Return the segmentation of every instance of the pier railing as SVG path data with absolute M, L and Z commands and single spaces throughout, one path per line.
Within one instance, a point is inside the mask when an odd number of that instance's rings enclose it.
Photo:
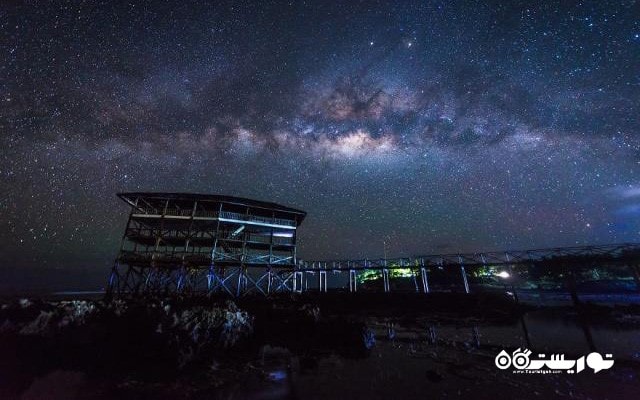
M 387 292 L 395 290 L 392 282 L 401 277 L 409 280 L 417 293 L 430 293 L 433 287 L 431 275 L 444 274 L 454 279 L 455 290 L 469 293 L 473 291 L 474 282 L 470 273 L 484 267 L 499 270 L 503 288 L 517 297 L 515 281 L 519 270 L 541 267 L 559 271 L 575 303 L 579 300 L 576 288 L 576 276 L 580 269 L 599 267 L 623 267 L 634 280 L 636 288 L 640 288 L 640 244 L 624 243 L 611 245 L 581 246 L 531 250 L 431 255 L 399 258 L 320 261 L 294 261 L 293 257 L 274 254 L 267 256 L 216 253 L 212 258 L 210 254 L 198 254 L 185 258 L 178 255 L 170 260 L 170 266 L 159 266 L 151 253 L 143 260 L 120 258 L 114 267 L 110 284 L 118 285 L 119 292 L 136 292 L 162 288 L 163 292 L 206 293 L 224 292 L 236 296 L 257 292 L 267 295 L 278 292 L 299 293 L 310 291 L 327 292 L 331 290 L 341 290 L 351 292 L 362 290 L 362 276 L 368 274 L 375 277 L 377 290 Z
M 138 207 L 134 216 L 149 216 L 159 217 L 201 218 L 206 218 L 217 219 L 221 218 L 229 220 L 274 225 L 281 225 L 291 227 L 296 227 L 296 221 L 273 217 L 267 217 L 223 211 L 196 210 L 184 209 L 168 208 L 164 210 L 160 210 L 150 207 Z

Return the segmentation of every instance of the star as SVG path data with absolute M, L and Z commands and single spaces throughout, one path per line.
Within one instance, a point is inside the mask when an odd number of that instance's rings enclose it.
M 37 7 L 16 1 L 4 11 L 10 24 L 0 24 L 0 35 L 11 42 L 0 70 L 0 127 L 1 238 L 5 264 L 70 271 L 86 268 L 91 276 L 85 282 L 103 282 L 105 268 L 116 256 L 128 214 L 114 193 L 125 191 L 156 191 L 224 194 L 280 203 L 308 211 L 308 217 L 300 228 L 298 254 L 305 259 L 379 257 L 383 250 L 378 238 L 390 235 L 386 248 L 390 256 L 636 241 L 639 230 L 640 138 L 640 93 L 637 89 L 638 25 L 625 2 L 602 0 L 597 7 L 576 7 L 568 2 L 487 4 L 481 7 L 469 0 L 435 5 L 415 0 L 368 3 L 366 12 L 356 3 L 309 2 L 286 11 L 255 1 L 215 6 L 188 0 L 170 10 L 154 0 L 143 10 L 118 2 L 100 2 L 91 5 L 46 2 Z M 0 277 L 10 285 L 19 283 L 14 276 Z

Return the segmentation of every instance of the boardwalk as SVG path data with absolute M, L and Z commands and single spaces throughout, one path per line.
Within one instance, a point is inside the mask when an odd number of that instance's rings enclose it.
M 118 274 L 112 274 L 110 286 L 118 286 L 120 295 L 151 294 L 172 294 L 197 295 L 221 293 L 238 297 L 253 293 L 267 296 L 276 293 L 303 293 L 311 291 L 325 293 L 336 290 L 355 293 L 362 289 L 362 275 L 369 275 L 377 285 L 369 285 L 364 289 L 392 293 L 394 279 L 413 282 L 409 289 L 423 294 L 433 291 L 432 276 L 443 278 L 447 283 L 445 290 L 453 290 L 469 293 L 474 290 L 473 273 L 482 268 L 496 270 L 504 280 L 505 288 L 514 288 L 536 268 L 550 270 L 565 278 L 563 282 L 570 293 L 575 293 L 576 278 L 582 272 L 593 268 L 622 270 L 637 283 L 640 282 L 640 244 L 625 243 L 611 245 L 570 247 L 514 251 L 430 255 L 411 257 L 375 259 L 314 261 L 299 261 L 294 265 L 283 265 L 263 263 L 217 263 L 213 260 L 207 265 L 193 265 L 155 266 L 151 264 L 127 265 L 123 272 L 118 264 L 113 268 Z

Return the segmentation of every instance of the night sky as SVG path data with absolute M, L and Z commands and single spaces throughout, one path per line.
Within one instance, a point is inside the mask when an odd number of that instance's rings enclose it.
M 402 255 L 640 241 L 640 3 L 636 1 L 399 1 L 391 2 L 189 2 L 122 2 L 2 1 L 0 15 L 0 291 L 34 288 L 94 288 L 104 283 L 125 226 L 127 206 L 114 195 L 120 191 L 182 191 L 234 195 L 281 203 L 309 212 L 299 232 L 299 255 L 304 259 L 382 256 L 384 241 L 389 255 Z

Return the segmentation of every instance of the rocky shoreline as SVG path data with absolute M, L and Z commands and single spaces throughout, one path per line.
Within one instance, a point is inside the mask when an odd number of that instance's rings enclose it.
M 424 370 L 416 383 L 445 386 L 464 383 L 466 374 L 480 373 L 470 363 L 492 367 L 491 355 L 499 346 L 480 345 L 476 326 L 514 324 L 529 308 L 514 304 L 510 299 L 488 295 L 466 296 L 445 295 L 431 297 L 427 302 L 423 297 L 364 295 L 349 298 L 337 296 L 309 297 L 285 296 L 269 300 L 249 297 L 233 301 L 227 299 L 178 298 L 101 301 L 76 300 L 52 302 L 26 299 L 15 300 L 0 306 L 0 351 L 4 356 L 0 362 L 0 398 L 12 399 L 205 398 L 273 398 L 314 397 L 311 387 L 331 395 L 316 379 L 333 381 L 335 371 L 349 364 L 353 369 L 378 367 L 384 380 L 416 363 L 418 370 Z M 464 334 L 461 341 L 453 336 L 435 336 L 434 324 L 458 327 Z M 438 364 L 446 360 L 449 370 L 429 366 Z M 401 373 L 406 377 L 412 376 L 412 370 Z M 627 313 L 626 323 L 636 317 Z M 350 370 L 339 372 L 346 375 L 356 373 Z M 390 360 L 380 365 L 380 357 Z M 371 388 L 361 387 L 362 395 Z

